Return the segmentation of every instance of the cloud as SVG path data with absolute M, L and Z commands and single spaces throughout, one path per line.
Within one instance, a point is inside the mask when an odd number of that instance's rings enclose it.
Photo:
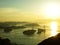
M 0 21 L 34 21 L 38 19 L 38 16 L 32 12 L 31 12 L 27 11 L 29 12 L 18 9 L 12 8 L 0 8 Z

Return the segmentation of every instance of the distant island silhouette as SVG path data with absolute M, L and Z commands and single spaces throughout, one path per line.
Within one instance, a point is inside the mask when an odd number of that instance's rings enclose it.
M 36 23 L 24 22 L 0 22 L 0 29 L 3 29 L 5 33 L 9 33 L 10 32 L 14 29 L 22 29 L 30 27 L 30 28 L 34 28 L 40 26 L 40 25 Z

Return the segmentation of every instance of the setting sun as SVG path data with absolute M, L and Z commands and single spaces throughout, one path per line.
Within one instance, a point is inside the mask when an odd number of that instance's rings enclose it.
M 46 4 L 46 6 L 44 8 L 44 14 L 50 18 L 55 19 L 58 17 L 60 8 L 59 7 L 58 3 L 50 3 Z

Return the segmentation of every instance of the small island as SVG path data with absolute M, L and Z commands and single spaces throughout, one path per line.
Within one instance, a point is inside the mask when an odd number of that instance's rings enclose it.
M 38 34 L 42 33 L 40 32 L 45 32 L 45 30 L 43 29 L 38 29 L 37 35 Z
M 29 35 L 29 36 L 34 34 L 36 31 L 37 30 L 25 30 L 27 31 L 23 31 L 24 36 L 25 35 Z

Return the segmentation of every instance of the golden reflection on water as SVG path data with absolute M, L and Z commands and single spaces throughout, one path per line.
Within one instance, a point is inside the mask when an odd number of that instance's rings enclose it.
M 58 26 L 57 22 L 51 22 L 50 26 L 51 32 L 51 36 L 55 36 L 58 32 L 57 33 L 58 27 Z

